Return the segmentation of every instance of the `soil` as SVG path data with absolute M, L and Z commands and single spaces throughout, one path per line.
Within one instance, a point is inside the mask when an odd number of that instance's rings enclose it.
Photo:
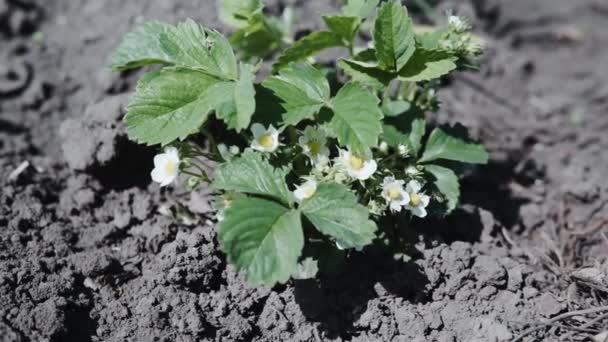
M 0 341 L 513 341 L 588 341 L 608 326 L 605 307 L 608 303 L 608 114 L 608 4 L 603 0 L 574 1 L 568 0 L 456 0 L 438 3 L 440 10 L 451 8 L 469 17 L 488 46 L 480 71 L 452 76 L 440 94 L 442 109 L 435 122 L 463 122 L 491 151 L 491 165 L 468 170 L 463 183 L 463 204 L 446 220 L 427 220 L 412 228 L 417 241 L 411 261 L 405 263 L 363 253 L 354 255 L 349 266 L 339 274 L 315 280 L 297 280 L 272 288 L 251 288 L 226 262 L 216 240 L 208 189 L 190 194 L 181 187 L 161 190 L 148 179 L 154 150 L 129 143 L 119 118 L 139 73 L 117 74 L 107 68 L 109 56 L 125 32 L 143 20 L 158 19 L 172 22 L 191 17 L 210 27 L 224 29 L 217 19 L 215 1 L 77 0 L 0 0 L 0 321 Z M 289 3 L 297 8 L 300 34 L 320 26 L 317 13 L 331 11 L 339 5 L 331 1 L 268 1 L 271 12 Z M 561 314 L 586 308 L 598 311 L 562 319 Z M 412 12 L 421 23 L 425 18 L 412 7 Z

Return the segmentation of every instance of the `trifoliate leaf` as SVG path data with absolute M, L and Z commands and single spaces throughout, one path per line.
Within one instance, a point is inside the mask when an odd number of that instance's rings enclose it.
M 228 261 L 236 266 L 237 270 L 245 271 L 248 282 L 252 285 L 266 285 L 271 286 L 278 282 L 284 284 L 296 270 L 304 243 L 304 239 L 299 211 L 290 210 L 274 202 L 258 198 L 240 198 L 233 201 L 224 213 L 224 220 L 219 224 L 218 237 L 223 249 L 227 255 Z
M 382 90 L 387 86 L 394 77 L 391 73 L 384 71 L 374 64 L 347 59 L 341 59 L 338 64 L 348 76 L 350 76 L 352 81 L 357 82 L 370 87 L 376 90 Z
M 151 22 L 144 24 L 125 36 L 123 41 L 118 48 L 112 59 L 112 68 L 119 70 L 125 70 L 151 64 L 161 63 L 200 70 L 222 79 L 235 80 L 237 76 L 237 63 L 232 49 L 227 39 L 217 31 L 205 29 L 190 19 L 176 26 L 155 22 Z
M 357 16 L 330 15 L 329 15 L 324 15 L 323 18 L 326 24 L 331 31 L 337 34 L 343 38 L 346 44 L 349 44 L 353 41 L 361 23 L 361 18 Z
M 218 189 L 273 197 L 285 204 L 292 204 L 292 196 L 285 181 L 286 174 L 285 170 L 275 168 L 257 152 L 249 151 L 245 151 L 241 156 L 219 166 L 216 171 L 214 177 L 213 186 Z
M 396 1 L 390 1 L 383 4 L 380 8 L 375 22 L 373 35 L 379 67 L 387 71 L 398 72 L 409 60 L 415 50 L 415 36 L 412 22 L 408 15 L 407 9 Z
M 399 79 L 403 81 L 408 81 L 415 82 L 432 80 L 438 78 L 447 74 L 457 67 L 455 63 L 457 58 L 445 51 L 433 50 L 429 50 L 418 48 L 408 62 L 399 72 Z
M 368 152 L 370 147 L 376 146 L 378 137 L 382 131 L 381 121 L 383 116 L 379 106 L 379 99 L 357 83 L 348 83 L 339 90 L 332 102 L 332 107 L 334 114 L 327 127 L 334 133 L 341 145 L 347 146 L 356 153 L 364 154 Z
M 419 162 L 423 163 L 439 159 L 443 159 L 471 163 L 485 164 L 488 160 L 488 154 L 483 146 L 484 145 L 469 142 L 462 138 L 448 133 L 439 127 L 432 131 L 426 145 L 425 150 Z
M 344 185 L 333 183 L 324 183 L 318 185 L 316 192 L 312 197 L 304 201 L 300 207 L 300 209 L 317 230 L 341 242 L 339 243 L 346 248 L 361 248 L 371 243 L 375 236 L 376 224 L 369 219 L 368 209 L 364 206 L 358 203 L 356 196 L 347 189 Z
M 234 92 L 234 99 L 236 107 L 236 117 L 228 122 L 228 128 L 234 128 L 237 132 L 248 127 L 256 107 L 254 82 L 255 78 L 254 71 L 254 67 L 248 64 L 240 64 L 240 76 L 238 81 L 236 82 Z
M 330 88 L 327 80 L 322 72 L 309 64 L 305 64 L 301 66 L 293 64 L 285 68 L 281 69 L 279 75 L 269 77 L 262 84 L 264 87 L 273 91 L 275 95 L 281 99 L 284 110 L 283 119 L 284 123 L 288 125 L 295 125 L 302 120 L 312 118 L 330 98 Z
M 448 168 L 436 165 L 427 165 L 423 168 L 434 177 L 434 183 L 437 188 L 444 196 L 447 202 L 446 204 L 447 210 L 446 214 L 450 213 L 455 208 L 458 203 L 460 195 L 460 187 L 458 178 L 454 171 Z
M 344 44 L 341 36 L 333 32 L 327 31 L 316 31 L 296 41 L 290 48 L 286 49 L 283 53 L 273 65 L 273 71 L 276 72 L 289 64 L 289 63 L 302 61 L 310 57 L 327 48 L 344 46 Z
M 199 127 L 204 123 L 216 103 L 205 100 L 205 92 L 220 81 L 216 78 L 202 72 L 188 69 L 172 68 L 168 68 L 146 74 L 139 82 L 130 103 L 127 108 L 127 114 L 124 120 L 126 124 L 129 137 L 137 142 L 151 145 L 159 143 L 165 145 L 177 139 L 184 139 L 189 135 L 198 131 Z
M 347 16 L 357 16 L 361 18 L 361 19 L 365 19 L 370 16 L 375 8 L 377 7 L 379 0 L 348 0 L 347 4 L 342 8 L 342 13 Z
M 249 19 L 261 10 L 261 5 L 260 0 L 218 0 L 219 8 L 219 19 L 225 24 L 237 28 L 242 28 L 249 25 Z

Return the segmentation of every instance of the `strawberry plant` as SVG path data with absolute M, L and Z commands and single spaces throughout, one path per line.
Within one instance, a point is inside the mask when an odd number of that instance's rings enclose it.
M 175 26 L 158 22 L 147 22 L 126 35 L 113 57 L 112 67 L 120 71 L 151 65 L 160 66 L 140 78 L 124 119 L 130 139 L 141 144 L 158 145 L 164 150 L 155 157 L 152 179 L 165 187 L 183 175 L 190 175 L 187 184 L 192 188 L 207 182 L 217 191 L 218 238 L 229 262 L 244 273 L 252 285 L 272 285 L 296 277 L 310 277 L 322 259 L 332 254 L 318 252 L 332 248 L 346 253 L 376 243 L 399 252 L 398 233 L 428 215 L 446 215 L 456 207 L 460 192 L 457 171 L 463 163 L 486 164 L 488 157 L 484 147 L 469 140 L 463 126 L 428 128 L 427 115 L 439 109 L 436 94 L 443 76 L 470 65 L 481 49 L 465 20 L 451 15 L 443 27 L 427 28 L 414 26 L 406 8 L 396 1 L 350 0 L 339 12 L 322 15 L 327 28 L 294 41 L 289 30 L 293 15 L 288 9 L 281 18 L 266 16 L 259 0 L 223 1 L 220 17 L 236 31 L 229 38 L 189 19 Z M 342 49 L 344 57 L 330 64 L 316 63 L 316 55 L 330 48 Z M 199 165 L 202 159 L 214 160 L 218 165 L 212 175 Z M 261 65 L 272 66 L 263 73 Z M 392 226 L 382 219 L 391 217 Z

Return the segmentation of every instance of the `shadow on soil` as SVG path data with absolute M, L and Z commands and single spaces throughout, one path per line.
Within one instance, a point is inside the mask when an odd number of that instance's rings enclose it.
M 355 323 L 366 309 L 369 300 L 383 296 L 395 296 L 414 303 L 427 301 L 427 294 L 424 289 L 428 283 L 428 279 L 419 266 L 412 262 L 395 261 L 393 256 L 388 254 L 364 253 L 353 253 L 343 272 L 315 279 L 295 281 L 295 298 L 305 316 L 309 319 L 319 323 L 329 338 L 338 338 L 349 339 L 355 332 Z

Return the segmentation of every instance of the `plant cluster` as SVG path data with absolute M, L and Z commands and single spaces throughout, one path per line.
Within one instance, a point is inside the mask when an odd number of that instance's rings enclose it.
M 337 13 L 322 15 L 328 29 L 309 34 L 295 41 L 290 36 L 291 9 L 279 17 L 267 17 L 259 0 L 221 2 L 221 18 L 236 31 L 229 37 L 189 20 L 174 26 L 158 22 L 147 22 L 126 35 L 113 57 L 112 67 L 120 71 L 155 64 L 161 67 L 145 74 L 138 83 L 124 119 L 130 138 L 138 143 L 163 146 L 164 150 L 155 157 L 151 178 L 162 186 L 172 184 L 180 174 L 190 175 L 187 185 L 192 188 L 207 182 L 217 191 L 218 238 L 229 262 L 244 272 L 252 285 L 271 285 L 296 277 L 312 277 L 324 257 L 378 243 L 400 252 L 396 239 L 409 223 L 429 215 L 445 215 L 456 207 L 460 193 L 457 172 L 466 163 L 487 163 L 488 156 L 483 146 L 470 141 L 463 126 L 427 128 L 426 113 L 438 110 L 436 94 L 442 76 L 471 65 L 481 49 L 465 20 L 451 15 L 444 26 L 433 28 L 415 27 L 406 8 L 396 1 L 351 0 Z M 340 48 L 345 56 L 331 64 L 316 63 L 316 55 L 329 48 Z M 205 159 L 219 163 L 211 176 L 200 164 Z M 262 65 L 272 65 L 271 72 L 260 72 Z

